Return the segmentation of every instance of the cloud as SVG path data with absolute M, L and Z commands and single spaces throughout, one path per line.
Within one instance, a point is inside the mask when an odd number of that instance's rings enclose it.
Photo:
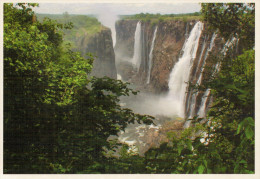
M 149 4 L 141 3 L 126 3 L 122 4 L 116 3 L 83 3 L 79 4 L 75 3 L 40 3 L 40 7 L 34 9 L 37 13 L 41 13 L 60 14 L 67 11 L 71 14 L 98 14 L 102 13 L 104 14 L 108 14 L 112 13 L 113 14 L 120 15 L 135 14 L 143 12 L 144 13 L 155 13 L 168 14 L 172 13 L 174 14 L 183 13 L 187 13 L 196 12 L 200 10 L 200 5 L 197 3 L 147 3 Z

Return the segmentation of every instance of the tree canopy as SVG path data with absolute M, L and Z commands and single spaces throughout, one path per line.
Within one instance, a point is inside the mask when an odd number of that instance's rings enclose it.
M 101 173 L 104 169 L 103 161 L 106 157 L 105 150 L 116 148 L 106 139 L 111 135 L 116 135 L 119 131 L 124 129 L 128 123 L 141 122 L 151 123 L 151 117 L 135 114 L 129 109 L 124 109 L 118 104 L 120 96 L 124 96 L 136 92 L 128 88 L 126 83 L 108 78 L 90 78 L 87 74 L 91 71 L 93 59 L 91 55 L 86 59 L 76 52 L 71 51 L 69 45 L 65 48 L 62 44 L 62 34 L 61 30 L 65 26 L 47 18 L 42 22 L 35 20 L 35 13 L 30 9 L 38 4 L 28 4 L 20 3 L 16 5 L 10 4 L 4 4 L 4 173 L 75 173 L 79 172 L 92 173 Z
M 220 34 L 227 40 L 231 35 L 236 36 L 240 39 L 240 45 L 242 49 L 251 49 L 255 44 L 254 39 L 255 41 L 255 4 L 253 3 L 243 4 L 245 3 L 202 3 L 201 6 L 202 7 L 201 11 L 205 20 L 206 20 L 213 29 L 218 29 Z

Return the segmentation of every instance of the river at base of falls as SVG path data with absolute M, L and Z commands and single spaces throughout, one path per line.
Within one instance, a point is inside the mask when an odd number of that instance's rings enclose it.
M 130 148 L 129 151 L 143 155 L 149 148 L 154 147 L 158 147 L 163 142 L 168 142 L 167 133 L 171 131 L 175 131 L 177 132 L 183 130 L 183 126 L 186 121 L 182 118 L 181 118 L 176 115 L 176 111 L 170 109 L 178 104 L 173 104 L 172 101 L 167 99 L 167 95 L 155 95 L 141 92 L 136 95 L 131 95 L 126 97 L 122 97 L 120 105 L 125 108 L 131 109 L 136 113 L 143 114 L 147 114 L 151 115 L 155 117 L 154 124 L 150 125 L 142 124 L 137 123 L 128 125 L 124 132 L 122 130 L 119 134 L 118 133 L 119 137 L 112 136 L 110 139 L 118 138 L 119 142 L 127 144 Z

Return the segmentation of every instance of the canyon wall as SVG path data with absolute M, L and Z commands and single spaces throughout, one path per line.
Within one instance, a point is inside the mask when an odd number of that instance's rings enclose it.
M 195 21 L 186 22 L 180 21 L 175 21 L 159 22 L 158 24 L 154 24 L 147 22 L 142 23 L 142 29 L 144 32 L 144 49 L 142 59 L 142 61 L 138 75 L 137 76 L 135 72 L 129 73 L 129 70 L 132 58 L 134 54 L 134 35 L 136 28 L 137 20 L 124 20 L 116 22 L 117 42 L 115 48 L 116 57 L 117 65 L 119 66 L 118 70 L 121 76 L 127 80 L 132 79 L 135 83 L 140 84 L 147 89 L 157 93 L 166 92 L 168 89 L 168 78 L 173 66 L 177 62 L 186 37 L 195 23 Z M 152 40 L 154 32 L 156 27 L 158 28 L 156 38 L 154 43 L 153 56 L 153 65 L 152 63 L 150 82 L 148 85 L 143 85 L 146 81 L 148 69 L 148 58 L 151 47 Z
M 141 29 L 142 27 L 141 35 L 143 40 L 141 45 L 142 47 L 142 53 L 140 69 L 138 72 L 134 67 L 131 62 L 133 60 L 134 52 L 135 33 L 138 20 L 121 20 L 116 23 L 117 42 L 115 47 L 116 61 L 118 72 L 122 77 L 122 79 L 131 82 L 136 85 L 137 89 L 142 91 L 151 92 L 157 94 L 167 93 L 169 89 L 168 83 L 170 74 L 174 66 L 183 53 L 183 47 L 192 29 L 197 22 L 194 20 L 188 21 L 172 20 L 158 23 L 146 22 L 142 22 Z M 190 71 L 190 75 L 189 79 L 192 85 L 203 84 L 204 73 L 206 68 L 214 66 L 216 62 L 209 60 L 209 54 L 216 55 L 222 51 L 225 41 L 219 35 L 208 29 L 208 25 L 204 23 L 202 32 L 199 38 L 196 56 L 193 60 L 193 65 Z M 198 113 L 203 102 L 206 106 L 209 102 L 210 98 L 202 100 L 206 93 L 210 95 L 210 91 L 206 91 L 197 92 L 194 90 L 187 90 L 185 101 L 185 111 L 186 117 L 192 117 Z M 151 47 L 154 34 L 156 27 L 157 29 L 156 36 L 152 53 L 152 64 L 149 70 L 149 54 Z M 147 77 L 150 73 L 150 78 L 147 82 Z
M 80 37 L 77 41 L 76 43 L 77 49 L 81 52 L 83 56 L 86 56 L 86 53 L 91 53 L 93 54 L 95 58 L 91 75 L 99 77 L 107 76 L 108 77 L 116 79 L 117 77 L 117 73 L 115 63 L 115 54 L 114 52 L 111 31 L 109 28 L 103 27 L 101 31 L 92 35 L 85 34 L 85 35 Z

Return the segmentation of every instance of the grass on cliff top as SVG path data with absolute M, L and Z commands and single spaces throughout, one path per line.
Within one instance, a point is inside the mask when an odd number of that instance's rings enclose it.
M 155 23 L 167 21 L 174 20 L 181 20 L 185 22 L 192 20 L 202 20 L 203 18 L 200 12 L 194 12 L 196 13 L 178 14 L 168 14 L 162 15 L 158 13 L 157 14 L 153 14 L 145 13 L 147 14 L 142 13 L 133 15 L 124 15 L 120 16 L 122 20 L 140 20 L 144 22 L 150 22 Z
M 97 18 L 91 16 L 83 15 L 73 15 L 66 13 L 62 14 L 37 14 L 37 19 L 42 22 L 44 18 L 49 18 L 55 20 L 59 23 L 65 24 L 72 23 L 73 27 L 72 29 L 63 29 L 64 34 L 64 41 L 72 44 L 72 47 L 80 37 L 85 36 L 89 37 L 101 31 L 104 27 L 98 20 Z

